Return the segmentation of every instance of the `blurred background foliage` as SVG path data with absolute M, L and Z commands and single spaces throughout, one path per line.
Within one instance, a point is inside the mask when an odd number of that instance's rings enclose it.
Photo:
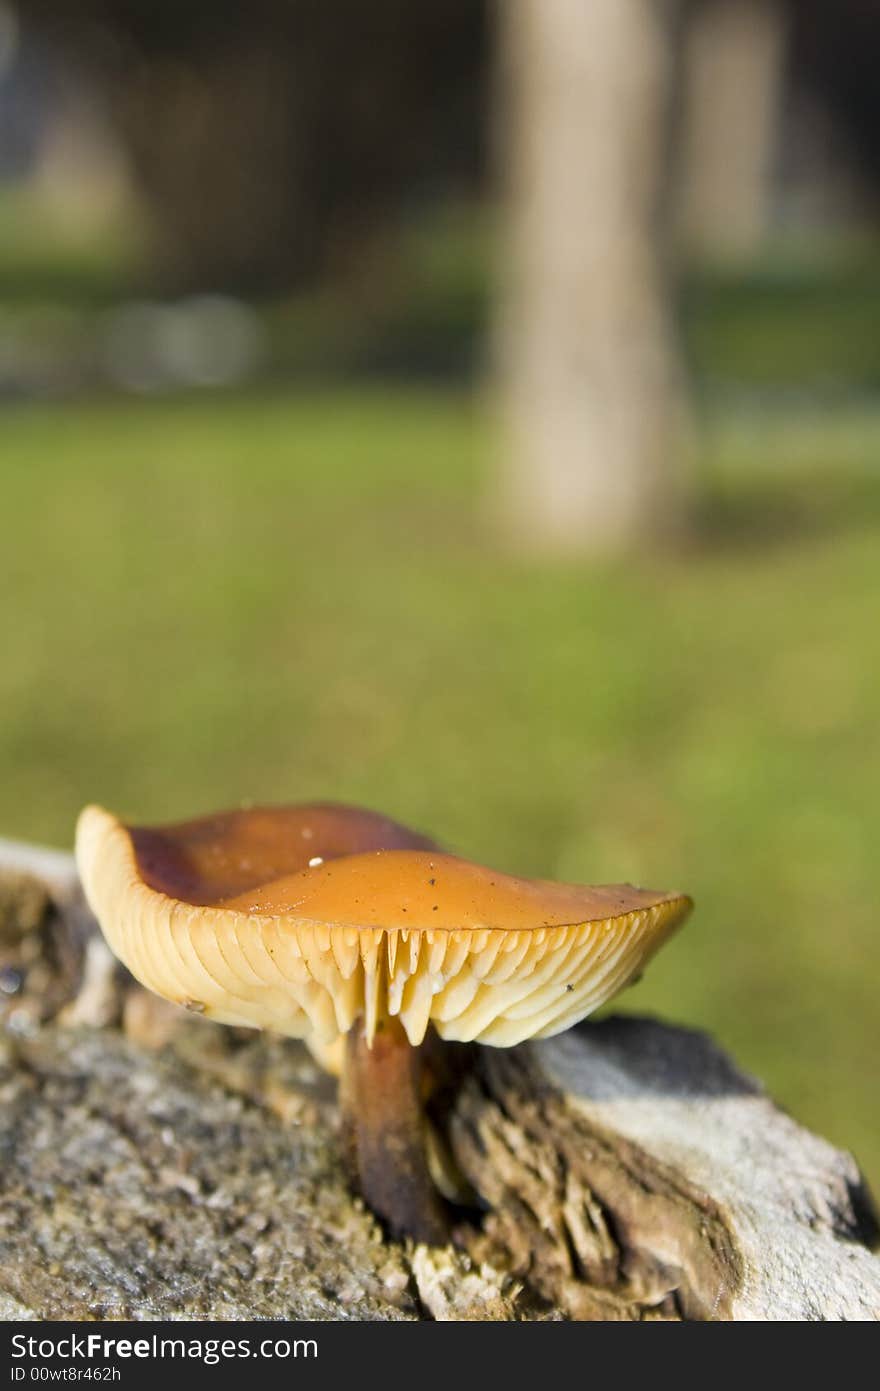
M 709 1029 L 799 1117 L 851 1149 L 880 1184 L 877 1060 L 880 629 L 880 258 L 875 64 L 880 18 L 872 3 L 773 5 L 777 60 L 761 68 L 767 119 L 747 208 L 735 223 L 667 178 L 668 200 L 692 211 L 677 223 L 668 292 L 689 383 L 694 465 L 687 523 L 672 549 L 637 541 L 615 554 L 526 553 L 507 543 L 490 499 L 501 443 L 494 393 L 493 324 L 508 206 L 499 190 L 493 147 L 495 8 L 472 0 L 410 6 L 400 0 L 149 3 L 138 0 L 3 0 L 0 12 L 0 834 L 68 845 L 79 806 L 94 799 L 135 819 L 166 820 L 251 800 L 352 799 L 423 828 L 456 850 L 514 872 L 589 881 L 628 880 L 691 890 L 698 913 L 621 1004 Z M 749 30 L 750 0 L 667 6 L 670 26 L 685 40 L 715 7 Z

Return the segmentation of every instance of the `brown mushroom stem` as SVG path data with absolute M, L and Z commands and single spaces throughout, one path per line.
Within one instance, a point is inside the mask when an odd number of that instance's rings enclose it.
M 381 1021 L 370 1047 L 360 1018 L 348 1033 L 340 1091 L 346 1158 L 353 1185 L 395 1238 L 408 1236 L 433 1245 L 449 1241 L 449 1222 L 443 1203 L 431 1179 L 426 1152 L 425 1123 L 420 1092 L 421 1048 L 412 1048 L 398 1019 L 387 1017 Z

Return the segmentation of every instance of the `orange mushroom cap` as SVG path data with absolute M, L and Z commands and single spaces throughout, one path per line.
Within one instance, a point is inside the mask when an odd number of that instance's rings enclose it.
M 628 983 L 691 909 L 688 896 L 621 886 L 582 886 L 516 878 L 438 851 L 430 841 L 376 814 L 348 807 L 321 805 L 237 811 L 163 827 L 129 827 L 101 808 L 87 807 L 79 818 L 75 852 L 86 896 L 112 949 L 143 985 L 220 1022 L 269 1029 L 327 1047 L 363 1014 L 369 1039 L 384 1015 L 398 1016 L 412 1045 L 421 1043 L 430 1022 L 444 1039 L 504 1046 L 557 1033 L 583 1018 Z

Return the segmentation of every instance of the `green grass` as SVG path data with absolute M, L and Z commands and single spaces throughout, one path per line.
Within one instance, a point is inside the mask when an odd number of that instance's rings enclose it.
M 709 433 L 704 533 L 685 555 L 613 566 L 527 565 L 503 553 L 483 517 L 480 484 L 492 445 L 482 410 L 463 395 L 384 392 L 7 407 L 1 416 L 0 833 L 69 845 L 78 808 L 92 798 L 130 816 L 161 821 L 243 800 L 353 799 L 429 830 L 451 847 L 509 870 L 579 880 L 627 879 L 693 891 L 698 912 L 624 1004 L 710 1029 L 801 1118 L 850 1148 L 880 1181 L 876 1072 L 878 770 L 880 766 L 880 477 L 865 465 L 880 456 L 880 415 L 847 413 L 791 423 L 784 415 L 713 419 Z
M 712 389 L 765 392 L 784 389 L 794 394 L 802 405 L 815 392 L 828 396 L 875 390 L 880 386 L 880 342 L 876 329 L 880 305 L 880 257 L 876 243 L 849 244 L 833 240 L 799 248 L 783 244 L 749 268 L 693 271 L 684 279 L 681 298 L 687 350 L 697 378 Z

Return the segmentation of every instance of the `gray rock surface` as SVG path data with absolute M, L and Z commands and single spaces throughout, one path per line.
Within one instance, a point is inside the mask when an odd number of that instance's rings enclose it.
M 450 1093 L 441 1124 L 457 1165 L 480 1199 L 484 1215 L 463 1214 L 456 1245 L 438 1250 L 390 1243 L 346 1186 L 339 1156 L 335 1086 L 300 1045 L 209 1024 L 154 1000 L 117 967 L 87 918 L 68 857 L 0 845 L 0 1318 L 108 1318 L 529 1319 L 588 1318 L 867 1319 L 880 1317 L 880 1261 L 867 1248 L 876 1231 L 869 1199 L 852 1159 L 797 1125 L 703 1036 L 648 1020 L 613 1019 L 519 1050 L 478 1050 Z
M 250 1100 L 210 1081 L 173 1054 L 150 1056 L 111 1031 L 47 1029 L 8 1048 L 0 1086 L 3 1203 L 0 1212 L 0 1290 L 42 1318 L 398 1318 L 416 1310 L 398 1248 L 384 1246 L 372 1220 L 352 1204 L 333 1153 L 332 1105 L 311 1098 L 313 1065 L 299 1052 L 301 1114 L 284 1122 Z M 284 1062 L 293 1087 L 297 1068 Z

